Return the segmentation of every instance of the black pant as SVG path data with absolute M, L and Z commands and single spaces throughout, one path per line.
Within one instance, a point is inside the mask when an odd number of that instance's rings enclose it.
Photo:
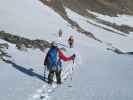
M 54 73 L 56 75 L 56 79 L 58 84 L 61 84 L 61 69 L 60 71 L 56 71 L 50 70 L 49 72 L 48 79 L 48 83 L 50 83 L 50 85 L 53 81 Z
M 70 42 L 69 45 L 70 48 L 73 48 L 73 43 Z

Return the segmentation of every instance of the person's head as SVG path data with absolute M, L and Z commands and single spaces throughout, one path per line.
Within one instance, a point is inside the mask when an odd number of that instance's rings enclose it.
M 51 42 L 51 47 L 58 47 L 56 42 L 54 41 Z
M 74 39 L 74 36 L 72 35 L 68 38 L 73 39 Z

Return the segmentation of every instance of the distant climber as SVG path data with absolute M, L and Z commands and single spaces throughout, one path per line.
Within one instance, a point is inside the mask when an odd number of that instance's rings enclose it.
M 63 34 L 62 30 L 60 29 L 58 33 L 59 38 L 61 38 Z
M 56 75 L 57 84 L 61 84 L 61 79 L 62 65 L 62 61 L 61 63 L 62 59 L 64 61 L 68 61 L 76 59 L 75 58 L 75 54 L 71 55 L 73 56 L 66 57 L 63 53 L 63 51 L 59 48 L 58 47 L 56 43 L 57 42 L 52 42 L 51 45 L 51 47 L 48 52 L 45 58 L 44 63 L 44 64 L 47 68 L 49 72 L 48 77 L 48 83 L 51 84 L 52 84 L 53 80 L 54 74 Z
M 69 47 L 72 48 L 74 47 L 74 37 L 71 35 L 68 40 Z

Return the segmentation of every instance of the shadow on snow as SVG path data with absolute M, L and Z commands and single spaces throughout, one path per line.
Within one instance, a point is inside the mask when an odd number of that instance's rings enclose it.
M 47 78 L 34 72 L 32 68 L 26 69 L 28 68 L 24 68 L 23 66 L 18 65 L 12 61 L 3 59 L 4 62 L 8 64 L 11 64 L 12 66 L 12 67 L 25 74 L 32 77 L 35 77 L 43 81 L 48 82 L 46 80 Z

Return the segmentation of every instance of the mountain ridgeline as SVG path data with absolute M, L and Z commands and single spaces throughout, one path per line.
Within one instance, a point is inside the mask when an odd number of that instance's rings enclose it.
M 122 15 L 124 14 L 129 15 L 133 15 L 133 5 L 132 7 L 133 1 L 131 0 L 40 0 L 43 4 L 48 6 L 54 10 L 57 13 L 73 27 L 75 27 L 77 30 L 78 31 L 86 35 L 87 35 L 92 38 L 101 42 L 98 38 L 93 35 L 93 33 L 88 32 L 83 29 L 78 23 L 73 20 L 68 16 L 65 8 L 67 8 L 78 14 L 87 18 L 89 18 L 93 19 L 99 23 L 104 24 L 115 29 L 120 31 L 120 32 L 124 32 L 125 34 L 129 34 L 132 30 L 133 32 L 133 27 L 126 25 L 118 25 L 114 23 L 108 22 L 104 20 L 97 18 L 98 17 L 88 12 L 89 11 L 91 11 L 105 15 L 112 16 Z M 91 24 L 93 23 L 88 22 Z M 121 33 L 117 33 L 119 34 Z
M 87 15 L 86 9 L 96 12 L 112 16 L 115 16 L 119 14 L 126 14 L 133 15 L 133 5 L 132 7 L 133 1 L 131 0 L 49 0 L 49 3 L 48 0 L 39 0 L 42 1 L 44 3 L 49 5 L 50 6 L 56 7 L 56 9 L 59 9 L 63 11 L 62 6 L 63 6 L 75 11 L 75 12 L 85 15 Z

